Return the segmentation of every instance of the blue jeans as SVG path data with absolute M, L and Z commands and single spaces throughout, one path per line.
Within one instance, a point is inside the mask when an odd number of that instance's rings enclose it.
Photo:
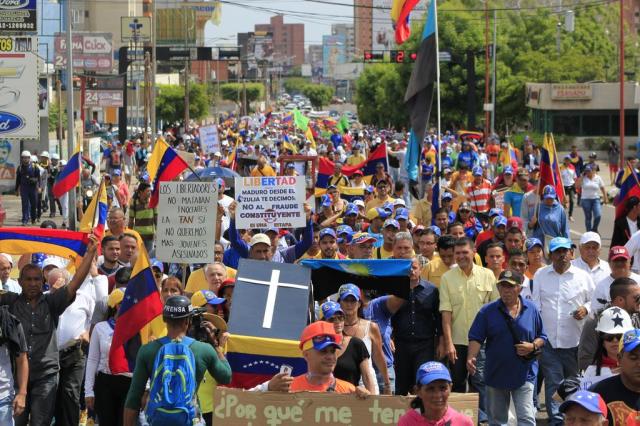
M 22 223 L 25 224 L 29 222 L 29 220 L 34 221 L 36 220 L 36 207 L 37 189 L 34 187 L 30 187 L 26 185 L 21 185 L 20 188 L 21 201 L 22 213 Z
M 489 426 L 500 426 L 508 424 L 510 400 L 513 398 L 517 419 L 517 425 L 535 426 L 536 422 L 533 401 L 534 384 L 526 381 L 520 388 L 513 390 L 506 390 L 495 388 L 490 386 L 486 386 L 486 404 Z
M 559 412 L 559 403 L 553 400 L 553 396 L 564 379 L 577 376 L 578 372 L 577 352 L 579 348 L 556 349 L 547 344 L 544 347 L 540 361 L 540 366 L 543 372 L 545 379 L 545 400 L 550 426 L 559 425 L 563 425 L 563 417 Z
M 395 371 L 393 363 L 391 366 L 387 366 L 388 375 L 389 377 L 390 387 L 392 394 L 395 394 Z M 375 371 L 379 389 L 381 395 L 383 391 L 384 381 L 384 380 L 382 376 L 379 371 L 375 370 Z
M 11 394 L 6 397 L 0 400 L 0 425 L 7 426 L 12 426 L 14 425 L 12 405 L 14 397 Z
M 581 198 L 581 206 L 583 209 L 585 217 L 585 227 L 587 232 L 593 231 L 594 232 L 598 232 L 598 226 L 600 222 L 601 218 L 601 203 L 599 198 L 593 199 L 587 199 Z

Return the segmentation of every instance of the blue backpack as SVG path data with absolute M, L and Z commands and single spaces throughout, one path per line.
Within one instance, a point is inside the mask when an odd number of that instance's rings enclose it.
M 157 426 L 192 425 L 196 419 L 196 412 L 194 404 L 196 389 L 195 357 L 189 346 L 194 342 L 193 338 L 185 336 L 180 340 L 170 340 L 167 336 L 158 340 L 162 345 L 155 358 L 148 403 L 146 414 L 150 426 Z

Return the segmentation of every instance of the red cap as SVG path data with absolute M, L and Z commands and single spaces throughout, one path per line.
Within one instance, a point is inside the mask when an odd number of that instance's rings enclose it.
M 323 321 L 317 321 L 307 326 L 302 332 L 300 337 L 299 348 L 303 351 L 303 345 L 307 342 L 311 340 L 315 337 L 327 335 L 332 337 L 335 343 L 338 345 L 342 342 L 342 335 L 336 334 L 333 324 Z
M 510 229 L 514 227 L 519 229 L 522 232 L 524 227 L 522 218 L 515 216 L 513 216 L 508 218 L 507 223 L 507 229 Z
M 361 175 L 362 177 L 363 173 L 362 170 L 358 169 L 356 170 L 351 174 L 356 175 Z
M 623 246 L 615 246 L 610 248 L 609 255 L 609 261 L 619 260 L 620 259 L 629 260 L 630 256 L 628 250 Z

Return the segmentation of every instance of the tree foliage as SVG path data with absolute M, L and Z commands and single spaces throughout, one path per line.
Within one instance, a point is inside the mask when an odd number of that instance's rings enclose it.
M 184 120 L 184 113 L 185 95 L 184 86 L 180 85 L 159 85 L 158 88 L 159 93 L 156 99 L 156 109 L 157 117 L 166 122 L 171 123 Z M 206 86 L 202 84 L 189 83 L 189 115 L 191 119 L 201 119 L 207 116 L 209 112 L 210 101 Z
M 292 94 L 301 94 L 305 85 L 309 84 L 310 82 L 308 78 L 300 77 L 290 77 L 285 79 L 283 85 L 287 93 Z
M 564 23 L 564 18 L 549 7 L 541 8 L 542 2 L 535 0 L 519 0 L 520 10 L 499 10 L 497 14 L 496 101 L 496 128 L 501 129 L 526 122 L 528 118 L 525 86 L 527 82 L 584 82 L 608 79 L 613 80 L 618 68 L 616 54 L 618 9 L 607 4 L 588 7 L 575 6 L 575 32 L 569 33 L 560 27 L 560 53 L 556 46 L 558 22 Z M 452 54 L 453 62 L 441 64 L 441 116 L 443 127 L 461 127 L 467 124 L 467 98 L 469 89 L 475 91 L 475 109 L 478 127 L 482 127 L 485 79 L 484 32 L 484 15 L 478 12 L 478 0 L 439 0 L 438 22 L 439 28 L 439 48 Z M 357 82 L 356 102 L 360 119 L 365 123 L 380 125 L 395 124 L 397 128 L 408 125 L 408 114 L 403 100 L 413 64 L 372 64 L 367 66 Z M 424 20 L 413 26 L 411 37 L 401 48 L 407 51 L 418 51 Z M 470 89 L 467 85 L 467 52 L 475 52 L 476 85 Z M 492 2 L 490 7 L 513 9 L 514 1 L 505 0 Z M 430 126 L 435 124 L 437 111 L 434 97 Z M 492 39 L 493 24 L 491 19 L 490 28 L 490 43 Z
M 48 104 L 48 108 L 49 130 L 55 129 L 57 135 L 58 130 L 59 110 L 58 106 L 58 102 L 52 102 Z M 67 109 L 63 108 L 62 115 L 62 125 L 63 129 L 66 129 L 67 123 L 67 117 L 66 110 Z
M 246 90 L 246 99 L 248 104 L 263 98 L 264 96 L 264 85 L 261 83 L 244 83 L 244 88 L 242 83 L 228 83 L 220 86 L 220 92 L 223 99 L 236 102 L 239 106 L 242 102 L 243 98 L 243 90 Z
M 321 84 L 308 84 L 302 87 L 302 92 L 309 100 L 312 105 L 315 109 L 321 109 L 325 105 L 329 104 L 334 93 L 334 88 L 330 86 L 326 86 Z

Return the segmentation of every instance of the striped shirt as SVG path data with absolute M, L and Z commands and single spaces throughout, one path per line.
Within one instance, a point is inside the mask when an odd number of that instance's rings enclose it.
M 490 208 L 490 200 L 493 193 L 491 184 L 488 180 L 484 179 L 479 185 L 473 183 L 467 188 L 466 192 L 469 199 L 469 203 L 472 209 L 476 212 L 482 213 L 487 212 Z
M 132 224 L 132 228 L 138 232 L 143 240 L 153 239 L 155 231 L 156 217 L 156 208 L 150 208 L 145 204 L 141 203 L 137 196 L 134 196 L 131 202 L 131 207 L 129 210 L 129 214 L 130 224 Z

